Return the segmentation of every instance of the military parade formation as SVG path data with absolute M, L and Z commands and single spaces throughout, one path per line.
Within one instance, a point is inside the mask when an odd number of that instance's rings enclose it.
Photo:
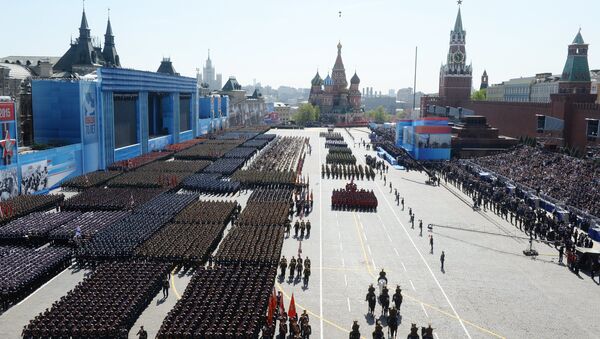
M 65 183 L 65 192 L 76 192 L 67 199 L 60 195 L 18 198 L 5 204 L 0 239 L 13 247 L 0 247 L 0 261 L 4 278 L 0 279 L 2 307 L 9 308 L 70 265 L 73 258 L 80 267 L 91 270 L 91 276 L 49 309 L 35 317 L 22 331 L 25 338 L 66 337 L 124 337 L 136 332 L 141 339 L 148 335 L 145 328 L 131 328 L 161 287 L 165 299 L 171 286 L 171 272 L 190 270 L 191 280 L 181 297 L 162 322 L 156 336 L 160 338 L 250 338 L 309 339 L 313 332 L 308 309 L 298 310 L 295 301 L 315 292 L 311 279 L 319 267 L 310 246 L 303 251 L 321 226 L 313 216 L 315 183 L 303 169 L 305 161 L 313 161 L 311 138 L 282 136 L 239 130 L 225 133 L 199 143 L 187 143 L 169 159 L 163 156 L 146 156 L 108 171 L 75 178 Z M 510 191 L 502 180 L 490 181 L 481 177 L 476 167 L 466 163 L 451 162 L 442 164 L 427 164 L 433 186 L 452 184 L 473 198 L 473 208 L 492 211 L 524 231 L 530 238 L 555 243 L 570 268 L 575 271 L 585 266 L 576 249 L 590 246 L 592 240 L 564 219 L 553 218 Z M 433 256 L 434 244 L 431 226 L 416 216 L 390 175 L 390 165 L 380 158 L 368 154 L 357 160 L 349 144 L 367 149 L 368 144 L 330 129 L 320 134 L 330 155 L 321 162 L 321 180 L 345 180 L 343 188 L 331 187 L 331 212 L 376 213 L 379 202 L 375 191 L 360 188 L 359 184 L 383 185 L 382 194 L 392 196 L 399 212 L 407 213 L 408 229 L 426 240 Z M 397 338 L 400 326 L 412 317 L 404 303 L 406 299 L 398 277 L 392 277 L 380 266 L 377 280 L 367 287 L 365 320 L 374 326 L 366 331 L 373 339 Z M 411 321 L 407 338 L 433 339 L 434 328 Z M 350 339 L 362 338 L 360 322 L 354 321 L 347 332 Z M 25 262 L 30 273 L 20 278 L 11 278 Z M 182 177 L 166 184 L 156 178 L 164 174 Z M 23 246 L 52 244 L 32 254 Z M 442 273 L 447 255 L 441 250 L 438 254 Z M 90 322 L 91 314 L 105 310 L 102 317 Z M 286 312 L 284 298 L 291 299 L 286 292 L 295 289 Z M 114 290 L 117 280 L 128 285 Z M 119 305 L 106 305 L 112 299 L 119 300 Z M 56 209 L 45 218 L 43 211 Z M 246 195 L 247 199 L 236 201 L 238 195 Z

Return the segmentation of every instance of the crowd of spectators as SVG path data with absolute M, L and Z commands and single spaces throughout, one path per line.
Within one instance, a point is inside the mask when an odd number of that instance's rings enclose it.
M 577 208 L 595 216 L 600 216 L 600 165 L 590 160 L 571 157 L 567 155 L 547 151 L 540 148 L 527 146 L 520 146 L 509 152 L 492 156 L 474 159 L 475 163 L 493 172 L 509 178 L 514 181 L 555 199 L 563 203 Z
M 464 162 L 455 161 L 430 165 L 431 169 L 437 172 L 446 183 L 450 183 L 457 187 L 472 199 L 474 208 L 492 211 L 513 224 L 528 235 L 531 241 L 539 239 L 555 246 L 561 256 L 566 251 L 574 254 L 576 247 L 593 247 L 593 242 L 586 234 L 579 231 L 581 227 L 585 232 L 590 225 L 589 220 L 581 219 L 574 213 L 561 214 L 555 205 L 551 210 L 542 208 L 538 199 L 533 196 L 528 192 L 519 187 L 508 188 L 510 183 L 501 178 L 491 177 L 488 172 L 484 175 L 479 168 Z M 590 265 L 582 261 L 580 265 L 585 266 Z

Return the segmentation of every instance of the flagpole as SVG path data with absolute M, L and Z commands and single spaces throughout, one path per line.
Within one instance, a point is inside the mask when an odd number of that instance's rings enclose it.
M 418 46 L 416 46 L 415 49 L 415 61 L 414 74 L 413 93 L 413 113 L 416 108 L 416 89 L 417 75 L 417 71 L 418 51 Z

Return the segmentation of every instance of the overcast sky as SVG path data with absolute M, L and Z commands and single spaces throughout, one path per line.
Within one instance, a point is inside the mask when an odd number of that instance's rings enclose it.
M 450 0 L 245 0 L 197 1 L 170 0 L 88 0 L 85 5 L 88 21 L 93 35 L 104 39 L 108 6 L 117 48 L 123 67 L 156 71 L 163 56 L 170 56 L 177 71 L 184 75 L 194 76 L 197 67 L 202 67 L 209 47 L 214 65 L 224 78 L 234 74 L 242 84 L 251 84 L 254 78 L 263 85 L 308 87 L 317 67 L 324 77 L 334 64 L 338 39 L 343 43 L 343 58 L 349 79 L 356 68 L 362 85 L 384 91 L 412 86 L 413 79 L 415 46 L 419 46 L 418 89 L 427 92 L 437 92 L 439 68 L 447 53 L 449 38 L 457 13 L 457 2 Z M 590 68 L 600 68 L 600 0 L 464 0 L 462 7 L 463 24 L 467 34 L 467 62 L 472 62 L 474 71 L 474 86 L 479 87 L 481 73 L 486 68 L 492 83 L 542 72 L 561 73 L 569 44 L 581 26 L 584 40 L 590 44 Z M 0 55 L 39 55 L 60 56 L 68 49 L 70 37 L 77 37 L 83 2 L 73 0 L 45 1 L 41 0 L 19 1 L 4 1 L 2 8 L 3 34 Z

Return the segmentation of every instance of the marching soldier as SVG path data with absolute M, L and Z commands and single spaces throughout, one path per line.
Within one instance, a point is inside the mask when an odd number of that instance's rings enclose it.
M 353 322 L 352 329 L 349 335 L 349 339 L 360 339 L 359 325 L 358 324 L 356 320 Z
M 412 324 L 411 326 L 410 333 L 407 337 L 407 339 L 419 339 L 418 328 L 417 329 L 416 324 Z
M 304 220 L 302 220 L 300 224 L 300 237 L 303 238 L 304 238 L 304 236 L 306 228 L 306 224 Z
M 431 326 L 431 324 L 429 324 L 427 328 L 423 327 L 422 328 L 422 338 L 425 339 L 432 339 L 434 338 L 433 333 L 433 329 Z
M 295 271 L 296 264 L 296 260 L 292 255 L 292 259 L 290 261 L 289 266 L 289 270 L 290 274 L 289 275 L 290 279 L 293 278 Z
M 288 237 L 290 236 L 291 228 L 291 221 L 288 219 L 287 218 L 285 225 L 285 233 Z
M 295 236 L 296 238 L 298 237 L 298 233 L 300 226 L 300 224 L 298 220 L 297 219 L 294 225 Z
M 373 333 L 373 339 L 384 339 L 385 337 L 383 332 L 383 328 L 379 320 L 377 320 L 375 328 L 375 330 Z
M 392 299 L 395 305 L 395 308 L 399 311 L 401 307 L 401 305 L 403 301 L 403 297 L 401 291 L 402 291 L 399 285 L 398 285 Z
M 287 260 L 284 255 L 279 263 L 281 272 L 281 276 L 284 276 L 285 274 L 286 269 L 288 264 L 287 265 Z
M 309 278 L 311 273 L 310 268 L 311 267 L 305 267 L 304 270 L 303 275 L 304 273 L 304 287 L 307 288 L 308 286 Z

